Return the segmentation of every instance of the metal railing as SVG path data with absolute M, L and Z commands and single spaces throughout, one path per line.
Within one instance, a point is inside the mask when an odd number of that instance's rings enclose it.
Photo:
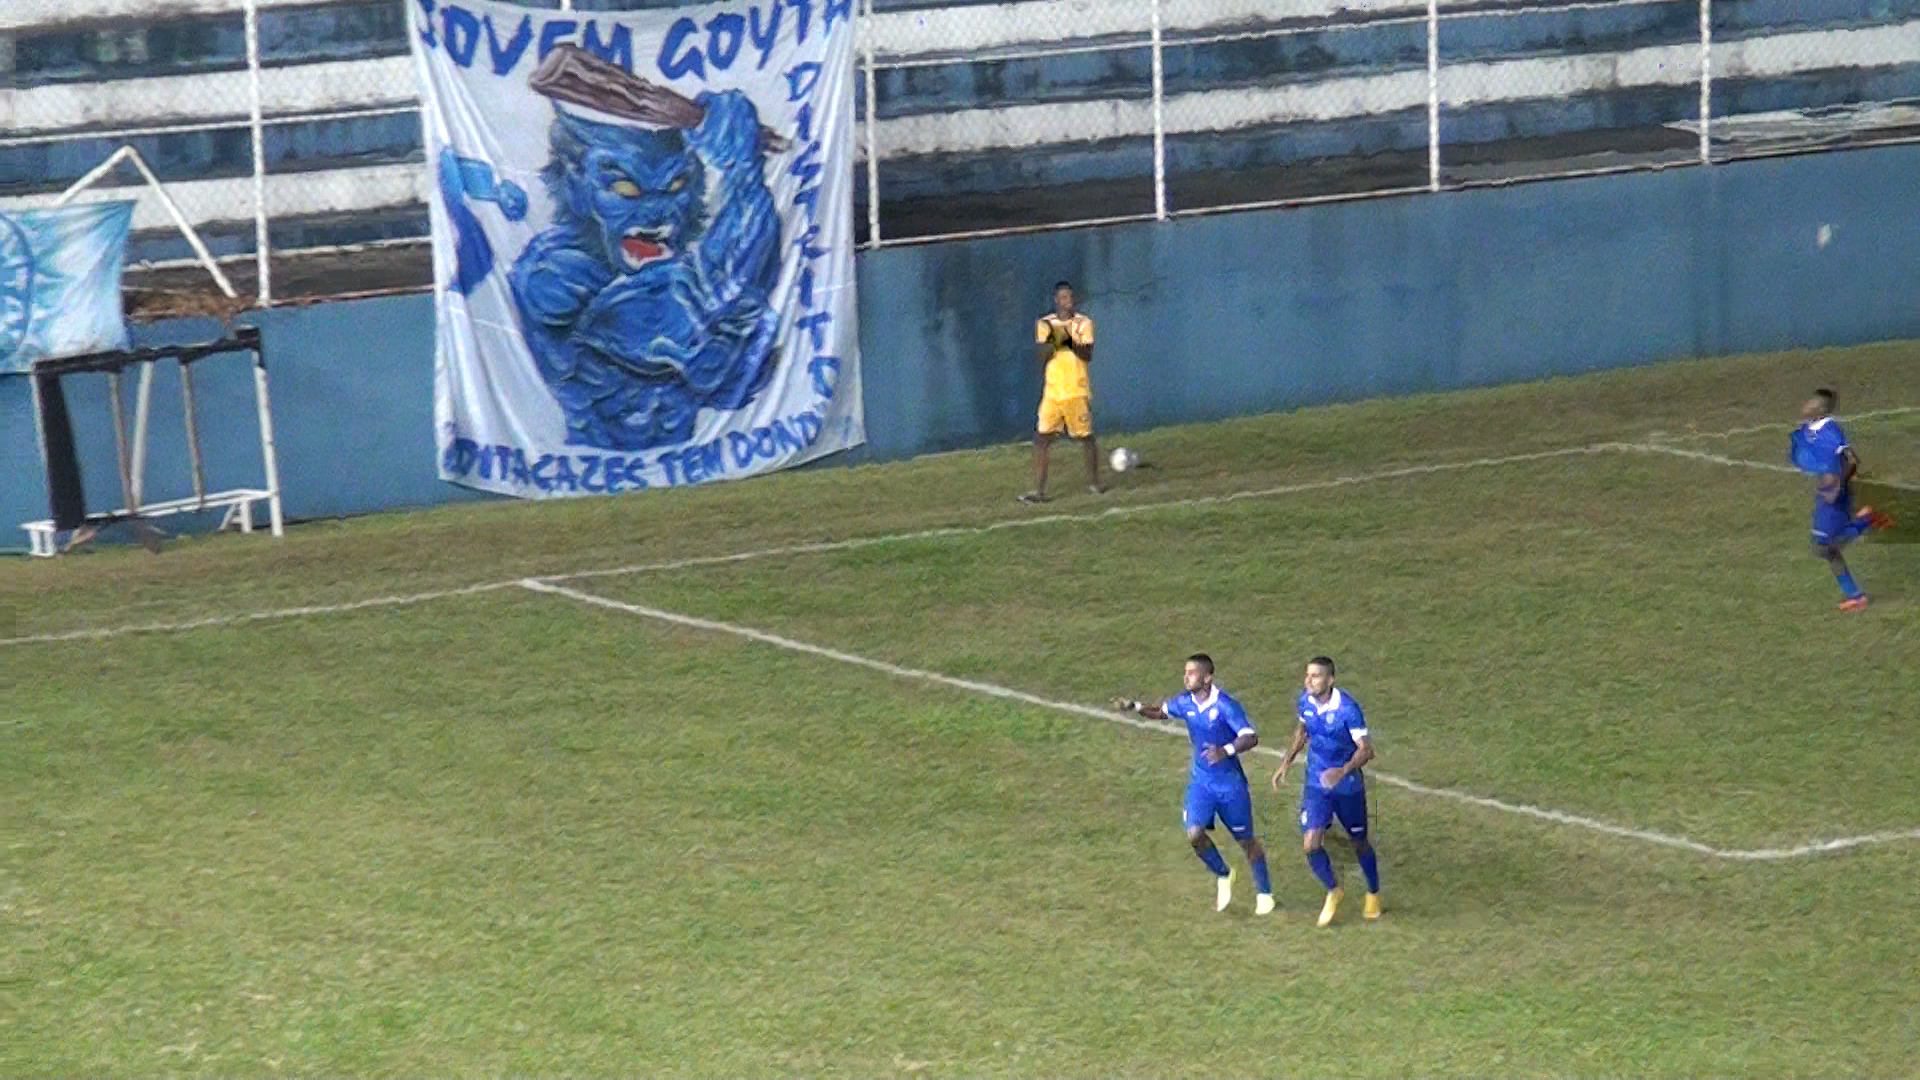
M 857 157 L 865 196 L 863 247 L 1515 182 L 1725 161 L 1752 155 L 1920 139 L 1920 14 L 1898 3 L 1868 22 L 1813 2 L 1788 23 L 1750 19 L 1739 0 L 1018 0 L 998 5 L 884 10 L 859 0 Z M 44 155 L 54 190 L 128 140 L 186 139 L 194 150 L 162 180 L 223 261 L 251 269 L 260 304 L 286 297 L 274 282 L 277 259 L 422 244 L 430 173 L 420 160 L 411 60 L 388 39 L 364 59 L 267 55 L 262 23 L 312 9 L 293 0 L 194 0 L 180 9 L 142 0 L 9 0 L 0 16 L 0 38 L 92 18 L 177 20 L 184 11 L 229 34 L 238 15 L 245 56 L 211 55 L 197 70 L 89 83 L 29 81 L 0 95 L 10 122 L 0 153 Z M 115 62 L 145 59 L 136 27 L 121 31 Z M 171 231 L 162 208 L 142 206 L 135 232 Z M 585 13 L 619 6 L 619 0 L 527 4 Z M 0 199 L 0 206 L 50 201 L 51 191 Z M 145 153 L 158 169 L 180 154 Z M 149 265 L 175 262 L 162 250 Z
M 961 63 L 1003 65 L 1080 54 L 1148 53 L 1141 87 L 1120 89 L 1110 99 L 1134 115 L 1095 133 L 1098 141 L 1148 140 L 1152 164 L 1131 211 L 1068 214 L 1033 228 L 1159 219 L 1242 209 L 1720 162 L 1774 153 L 1914 140 L 1920 126 L 1920 21 L 1824 27 L 1815 4 L 1807 22 L 1781 28 L 1749 27 L 1731 40 L 1715 41 L 1716 15 L 1736 6 L 1717 0 L 1510 0 L 1506 3 L 1408 2 L 1247 4 L 1224 0 L 1137 0 L 1134 24 L 1111 18 L 1123 5 L 1098 5 L 1109 17 L 1078 29 L 1064 13 L 1056 25 L 1034 25 L 1027 41 L 991 42 L 964 58 L 885 51 L 887 14 L 874 15 L 869 0 L 861 61 L 866 90 L 860 136 L 869 192 L 866 245 L 1010 232 L 1015 225 L 966 230 L 885 229 L 889 163 L 922 155 L 924 135 L 885 115 L 887 73 Z M 1420 31 L 1418 65 L 1331 66 L 1319 77 L 1280 67 L 1262 88 L 1168 88 L 1168 54 L 1226 45 L 1381 35 L 1398 26 Z M 1522 31 L 1505 51 L 1471 40 L 1490 23 L 1626 15 L 1637 9 L 1661 32 L 1553 53 L 1530 49 Z M 1239 184 L 1189 154 L 1181 168 L 1171 161 L 1174 139 L 1246 140 L 1248 132 L 1277 146 L 1350 141 L 1354 147 L 1274 155 L 1282 181 L 1253 167 Z M 1652 112 L 1620 123 L 1536 123 L 1542 111 L 1600 111 L 1636 95 L 1663 99 Z M 1716 104 L 1715 83 L 1737 82 L 1748 101 L 1765 101 L 1768 80 L 1784 86 L 1813 72 L 1831 72 L 1832 86 L 1799 87 L 1781 107 L 1755 113 L 1738 99 Z M 1419 112 L 1424 129 L 1417 142 L 1367 146 L 1358 129 L 1401 111 Z M 989 126 L 1007 110 L 957 110 L 940 118 L 951 132 L 972 117 Z M 1868 105 L 1834 106 L 1890 84 L 1903 92 Z M 1276 13 L 1267 25 L 1245 25 L 1261 7 Z M 1013 4 L 996 11 L 1045 10 L 1042 5 Z M 1490 123 L 1510 130 L 1490 135 L 1474 129 Z M 963 135 L 951 141 L 970 150 L 980 143 Z M 1525 131 L 1528 112 L 1540 130 Z M 1687 37 L 1672 32 L 1683 17 Z

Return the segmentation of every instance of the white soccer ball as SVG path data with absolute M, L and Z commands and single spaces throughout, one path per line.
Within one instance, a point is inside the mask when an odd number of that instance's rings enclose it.
M 1109 461 L 1111 469 L 1116 472 L 1123 472 L 1136 466 L 1140 460 L 1137 452 L 1124 447 L 1117 447 L 1110 452 Z

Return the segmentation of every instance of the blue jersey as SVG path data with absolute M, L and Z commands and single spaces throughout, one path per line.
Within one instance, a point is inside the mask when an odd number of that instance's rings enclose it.
M 1307 771 L 1304 782 L 1309 791 L 1322 790 L 1320 776 L 1325 770 L 1343 767 L 1357 751 L 1357 740 L 1367 737 L 1368 731 L 1361 707 L 1350 695 L 1335 686 L 1325 702 L 1318 702 L 1304 689 L 1298 698 L 1298 716 L 1308 735 Z M 1361 790 L 1364 782 L 1360 770 L 1354 770 L 1330 791 L 1334 794 L 1345 794 Z
M 1824 417 L 1818 420 L 1803 424 L 1792 433 L 1790 444 L 1790 458 L 1795 467 L 1816 477 L 1830 476 L 1843 477 L 1847 469 L 1843 453 L 1848 449 L 1848 442 L 1840 423 L 1832 417 Z
M 1169 717 L 1184 721 L 1193 747 L 1191 783 L 1216 788 L 1245 787 L 1247 781 L 1237 756 L 1227 757 L 1217 764 L 1208 764 L 1202 754 L 1206 746 L 1224 747 L 1234 742 L 1238 736 L 1255 732 L 1240 703 L 1216 686 L 1203 698 L 1196 699 L 1192 692 L 1183 693 L 1166 702 L 1163 708 Z

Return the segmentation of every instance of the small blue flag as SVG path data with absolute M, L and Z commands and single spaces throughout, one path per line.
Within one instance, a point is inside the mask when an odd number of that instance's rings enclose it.
M 127 347 L 129 342 L 121 301 L 121 281 L 134 204 L 130 201 L 111 201 L 52 209 L 0 212 L 0 374 L 26 372 L 35 360 Z

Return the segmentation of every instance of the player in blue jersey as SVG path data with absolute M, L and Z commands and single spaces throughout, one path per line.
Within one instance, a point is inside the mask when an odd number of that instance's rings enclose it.
M 1858 611 L 1866 607 L 1869 599 L 1853 578 L 1841 552 L 1844 546 L 1871 530 L 1892 527 L 1892 519 L 1868 506 L 1852 509 L 1852 483 L 1860 463 L 1834 414 L 1836 395 L 1829 389 L 1821 388 L 1802 407 L 1802 421 L 1790 438 L 1790 459 L 1795 467 L 1815 477 L 1811 532 L 1814 553 L 1828 563 L 1843 594 L 1841 610 Z
M 1327 827 L 1337 818 L 1350 839 L 1367 882 L 1364 918 L 1377 920 L 1382 911 L 1377 860 L 1367 829 L 1367 801 L 1362 768 L 1375 756 L 1361 706 L 1349 694 L 1334 685 L 1334 660 L 1320 655 L 1309 662 L 1298 704 L 1299 722 L 1290 745 L 1271 781 L 1277 791 L 1292 763 L 1304 747 L 1308 755 L 1300 811 L 1303 845 L 1310 868 L 1328 891 L 1317 926 L 1325 928 L 1334 920 L 1343 893 L 1322 842 Z
M 1230 904 L 1234 874 L 1209 835 L 1217 818 L 1244 849 L 1252 869 L 1257 891 L 1255 913 L 1269 915 L 1275 907 L 1264 849 L 1254 833 L 1251 793 L 1239 758 L 1258 744 L 1258 736 L 1240 703 L 1213 684 L 1214 664 L 1204 652 L 1187 658 L 1183 673 L 1185 692 L 1159 705 L 1115 698 L 1115 707 L 1154 720 L 1178 719 L 1185 724 L 1194 752 L 1182 817 L 1187 837 L 1196 855 L 1216 877 L 1216 911 L 1224 911 Z

